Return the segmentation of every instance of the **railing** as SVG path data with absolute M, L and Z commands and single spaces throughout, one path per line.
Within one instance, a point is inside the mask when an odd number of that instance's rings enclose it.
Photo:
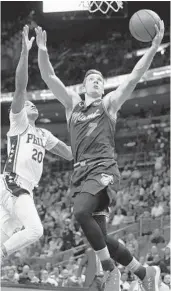
M 74 287 L 59 287 L 47 286 L 49 285 L 44 286 L 43 284 L 38 285 L 36 284 L 17 284 L 11 283 L 1 282 L 1 291 L 35 291 L 39 290 L 40 291 L 55 291 L 53 290 L 60 291 L 86 291 L 90 290 L 89 288 L 81 287 L 82 288 Z
M 162 216 L 159 218 L 154 218 L 156 219 L 148 218 L 139 218 L 137 222 L 133 224 L 127 225 L 123 224 L 118 226 L 120 227 L 112 226 L 109 227 L 109 231 L 111 234 L 120 233 L 120 236 L 123 236 L 128 234 L 129 233 L 133 233 L 136 237 L 140 237 L 144 234 L 152 232 L 150 233 L 152 233 L 154 229 L 158 228 L 162 230 L 164 230 L 164 227 L 169 226 L 170 222 L 170 217 L 168 216 Z

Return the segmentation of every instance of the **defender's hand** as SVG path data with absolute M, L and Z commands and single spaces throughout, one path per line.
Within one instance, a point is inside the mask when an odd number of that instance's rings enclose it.
M 32 37 L 29 41 L 28 34 L 29 36 L 29 26 L 27 25 L 25 25 L 22 32 L 22 51 L 27 52 L 31 49 L 33 42 L 35 38 L 36 37 Z
M 35 28 L 36 35 L 36 39 L 37 45 L 39 48 L 40 49 L 44 50 L 48 49 L 46 47 L 47 35 L 45 30 L 43 31 L 42 32 L 42 28 L 38 26 L 39 27 Z
M 159 29 L 157 25 L 155 25 L 156 33 L 156 35 L 152 42 L 152 46 L 156 47 L 157 48 L 158 48 L 163 38 L 164 34 L 165 27 L 164 26 L 164 22 L 162 21 L 160 21 L 160 27 Z

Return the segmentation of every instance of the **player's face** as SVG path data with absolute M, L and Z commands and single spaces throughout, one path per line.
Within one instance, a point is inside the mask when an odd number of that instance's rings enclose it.
M 26 101 L 25 103 L 25 107 L 27 114 L 28 118 L 32 120 L 37 120 L 39 114 L 37 109 L 35 105 L 31 102 L 30 101 Z
M 87 94 L 92 97 L 97 98 L 102 97 L 102 96 L 104 92 L 104 81 L 102 77 L 98 74 L 91 74 L 89 75 L 88 75 L 85 81 L 85 89 Z

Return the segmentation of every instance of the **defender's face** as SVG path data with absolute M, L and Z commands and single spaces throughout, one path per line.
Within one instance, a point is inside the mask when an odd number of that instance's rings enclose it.
M 103 95 L 104 91 L 104 81 L 102 77 L 98 74 L 92 74 L 88 75 L 85 81 L 85 87 L 86 93 L 90 96 L 95 98 L 97 97 L 101 97 Z
M 38 111 L 36 107 L 32 102 L 28 101 L 25 102 L 25 107 L 27 114 L 28 118 L 33 120 L 37 120 L 37 119 L 39 115 Z

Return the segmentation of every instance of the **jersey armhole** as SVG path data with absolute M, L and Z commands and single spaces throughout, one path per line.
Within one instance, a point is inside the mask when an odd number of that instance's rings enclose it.
M 81 101 L 79 102 L 72 108 L 70 116 L 67 121 L 67 125 L 68 131 L 70 126 L 70 125 L 73 113 L 75 109 L 78 105 L 80 102 L 83 102 Z
M 102 106 L 108 118 L 114 123 L 116 123 L 117 118 L 117 114 L 116 113 L 116 117 L 112 117 L 109 113 L 105 106 L 103 99 L 102 102 Z

